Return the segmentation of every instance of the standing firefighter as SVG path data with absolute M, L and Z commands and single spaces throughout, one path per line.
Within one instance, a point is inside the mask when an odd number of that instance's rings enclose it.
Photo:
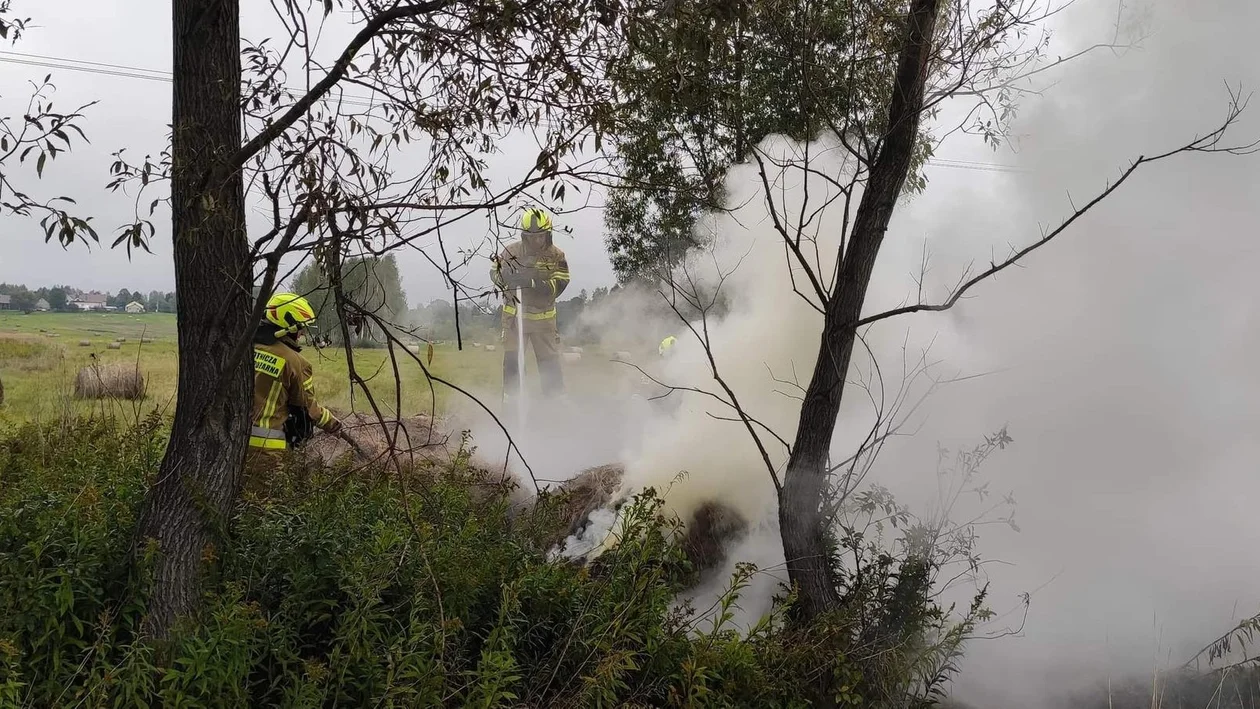
M 341 430 L 342 424 L 331 412 L 318 404 L 314 392 L 312 366 L 300 353 L 298 341 L 315 318 L 314 310 L 306 299 L 293 293 L 277 293 L 268 302 L 263 320 L 256 331 L 254 339 L 255 378 L 249 455 L 255 464 L 274 465 L 279 454 L 302 443 L 313 434 L 314 426 L 333 434 Z
M 532 208 L 525 210 L 521 223 L 522 239 L 509 245 L 493 260 L 491 279 L 503 293 L 503 371 L 505 395 L 517 391 L 519 384 L 518 360 L 517 307 L 523 307 L 524 336 L 525 344 L 532 345 L 545 395 L 559 393 L 563 388 L 563 377 L 560 365 L 560 343 L 556 317 L 556 300 L 569 284 L 570 278 L 565 253 L 552 243 L 552 218 L 543 209 Z M 521 289 L 522 304 L 516 302 L 516 288 Z

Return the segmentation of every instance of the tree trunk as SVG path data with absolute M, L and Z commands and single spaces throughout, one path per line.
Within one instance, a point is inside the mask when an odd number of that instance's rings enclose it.
M 172 205 L 178 329 L 178 393 L 173 430 L 157 479 L 148 492 L 137 531 L 142 541 L 155 540 L 159 550 L 150 591 L 146 632 L 156 639 L 166 638 L 176 620 L 196 611 L 200 599 L 203 570 L 228 523 L 238 493 L 249 424 L 251 375 L 250 360 L 233 354 L 252 332 L 250 319 L 252 283 L 241 173 L 230 166 L 230 158 L 241 148 L 239 0 L 173 0 L 174 50 Z
M 798 587 L 798 602 L 793 613 L 797 621 L 806 622 L 838 606 L 839 596 L 827 557 L 826 531 L 820 510 L 826 485 L 828 458 L 855 340 L 854 322 L 859 319 L 878 252 L 910 166 L 914 147 L 917 139 L 939 0 L 911 0 L 890 103 L 887 134 L 875 159 L 854 223 L 833 296 L 827 303 L 818 359 L 806 393 L 780 499 L 779 516 L 790 581 Z

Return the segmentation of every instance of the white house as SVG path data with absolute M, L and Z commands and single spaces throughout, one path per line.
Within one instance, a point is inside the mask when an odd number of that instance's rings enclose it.
M 137 301 L 133 301 L 125 306 L 126 313 L 133 314 L 138 314 L 145 313 L 146 309 L 144 305 Z
M 88 293 L 72 300 L 71 305 L 79 310 L 88 311 L 103 311 L 107 309 L 107 295 L 99 293 Z

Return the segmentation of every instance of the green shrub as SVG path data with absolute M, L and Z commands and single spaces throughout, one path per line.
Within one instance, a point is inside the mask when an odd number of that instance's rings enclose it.
M 781 607 L 746 634 L 729 627 L 739 593 L 757 570 L 741 565 L 712 622 L 702 626 L 674 603 L 692 576 L 676 521 L 662 516 L 660 499 L 649 489 L 622 510 L 621 544 L 588 566 L 548 561 L 537 540 L 551 537 L 556 516 L 546 500 L 533 511 L 510 516 L 507 491 L 487 495 L 488 477 L 464 466 L 425 479 L 356 474 L 344 468 L 287 468 L 271 480 L 267 496 L 242 500 L 228 545 L 215 551 L 203 612 L 180 626 L 161 656 L 137 638 L 144 602 L 132 593 L 154 550 L 147 549 L 130 565 L 134 525 L 149 476 L 156 470 L 165 441 L 161 423 L 154 418 L 130 430 L 100 420 L 0 428 L 0 706 L 324 707 L 509 707 L 802 707 L 821 697 L 836 706 L 881 706 L 893 671 L 908 677 L 921 668 L 890 649 L 893 640 L 919 636 L 932 609 L 921 588 L 899 578 L 900 565 L 889 556 L 841 614 L 807 629 L 787 629 Z

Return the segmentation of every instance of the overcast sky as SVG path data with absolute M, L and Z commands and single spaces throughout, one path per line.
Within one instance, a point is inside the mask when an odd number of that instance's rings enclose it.
M 33 66 L 13 62 L 45 60 L 5 53 L 0 60 L 0 104 L 6 115 L 20 115 L 31 82 L 51 73 L 58 90 L 54 101 L 63 109 L 98 100 L 81 123 L 91 141 L 50 164 L 41 185 L 30 184 L 35 196 L 68 195 L 79 201 L 83 212 L 93 216 L 103 239 L 128 220 L 132 207 L 129 196 L 104 192 L 112 153 L 124 147 L 133 161 L 162 150 L 170 118 L 171 83 L 165 81 Z M 50 3 L 31 0 L 14 2 L 14 16 L 34 18 L 36 26 L 14 47 L 2 47 L 10 52 L 169 72 L 171 67 L 170 4 L 167 0 L 57 0 L 55 13 L 48 11 Z M 0 219 L 0 282 L 20 282 L 32 287 L 60 284 L 114 291 L 124 287 L 133 290 L 172 289 L 174 281 L 169 242 L 169 212 L 163 209 L 156 216 L 158 232 L 152 255 L 138 253 L 129 261 L 125 251 L 78 245 L 67 250 L 45 242 L 36 220 Z M 598 207 L 559 216 L 558 226 L 572 228 L 572 235 L 556 232 L 556 244 L 566 251 L 572 275 L 572 292 L 610 285 L 615 281 L 603 244 L 602 217 Z M 404 286 L 413 305 L 443 296 L 441 279 L 420 253 L 400 251 L 398 255 Z M 506 186 L 532 166 L 538 147 L 532 136 L 500 144 L 501 154 L 491 158 L 492 183 Z M 245 2 L 242 34 L 255 42 L 270 33 L 270 4 Z M 443 232 L 449 247 L 479 243 L 486 237 L 482 220 L 468 220 Z M 469 283 L 487 283 L 488 262 L 482 259 L 468 270 Z M 326 32 L 323 46 L 332 50 L 340 39 L 334 32 Z M 157 76 L 113 67 L 99 67 L 106 71 Z M 417 146 L 412 157 L 423 160 L 423 147 Z M 257 215 L 251 215 L 251 227 L 263 225 Z M 597 193 L 590 201 L 597 205 L 603 201 Z M 572 208 L 577 202 L 570 198 L 563 207 Z
M 46 60 L 0 53 L 0 105 L 8 116 L 20 112 L 30 89 L 27 83 L 51 73 L 57 87 L 56 102 L 63 109 L 97 100 L 81 124 L 92 142 L 54 160 L 39 185 L 27 180 L 35 196 L 67 195 L 77 199 L 106 241 L 130 217 L 133 204 L 130 196 L 104 192 L 113 152 L 123 148 L 133 161 L 161 150 L 168 132 L 171 83 L 147 77 L 169 76 L 171 61 L 169 1 L 157 0 L 58 0 L 55 13 L 36 0 L 15 0 L 15 16 L 32 17 L 36 24 L 15 47 L 2 47 L 3 51 L 102 64 L 100 70 L 125 74 L 121 76 L 15 63 Z M 168 211 L 163 206 L 154 218 L 159 232 L 152 244 L 153 254 L 135 253 L 130 261 L 124 250 L 78 245 L 66 250 L 55 243 L 45 244 L 36 220 L 0 218 L 0 281 L 37 286 L 67 284 L 90 289 L 168 290 L 173 288 Z M 600 191 L 594 187 L 589 201 L 596 206 L 560 216 L 558 224 L 572 229 L 572 235 L 556 232 L 556 242 L 567 254 L 573 278 L 571 292 L 611 285 L 615 280 L 604 246 Z M 413 305 L 444 295 L 441 279 L 420 253 L 398 251 L 403 283 Z M 501 144 L 502 153 L 491 158 L 491 179 L 504 186 L 531 167 L 538 150 L 534 138 L 524 136 Z M 268 3 L 244 3 L 243 36 L 256 42 L 273 31 Z M 486 234 L 481 220 L 468 220 L 442 233 L 451 247 L 481 243 Z M 938 167 L 932 177 L 938 182 L 974 183 L 983 173 L 971 169 Z M 994 155 L 982 147 L 972 145 L 945 149 L 941 157 L 994 162 Z M 467 273 L 469 283 L 484 283 L 488 263 L 480 258 Z M 326 32 L 322 44 L 328 51 L 340 46 L 337 33 Z M 260 215 L 251 214 L 251 227 L 265 227 Z M 412 159 L 423 159 L 423 148 L 417 145 Z M 574 208 L 579 201 L 569 198 L 564 207 Z

